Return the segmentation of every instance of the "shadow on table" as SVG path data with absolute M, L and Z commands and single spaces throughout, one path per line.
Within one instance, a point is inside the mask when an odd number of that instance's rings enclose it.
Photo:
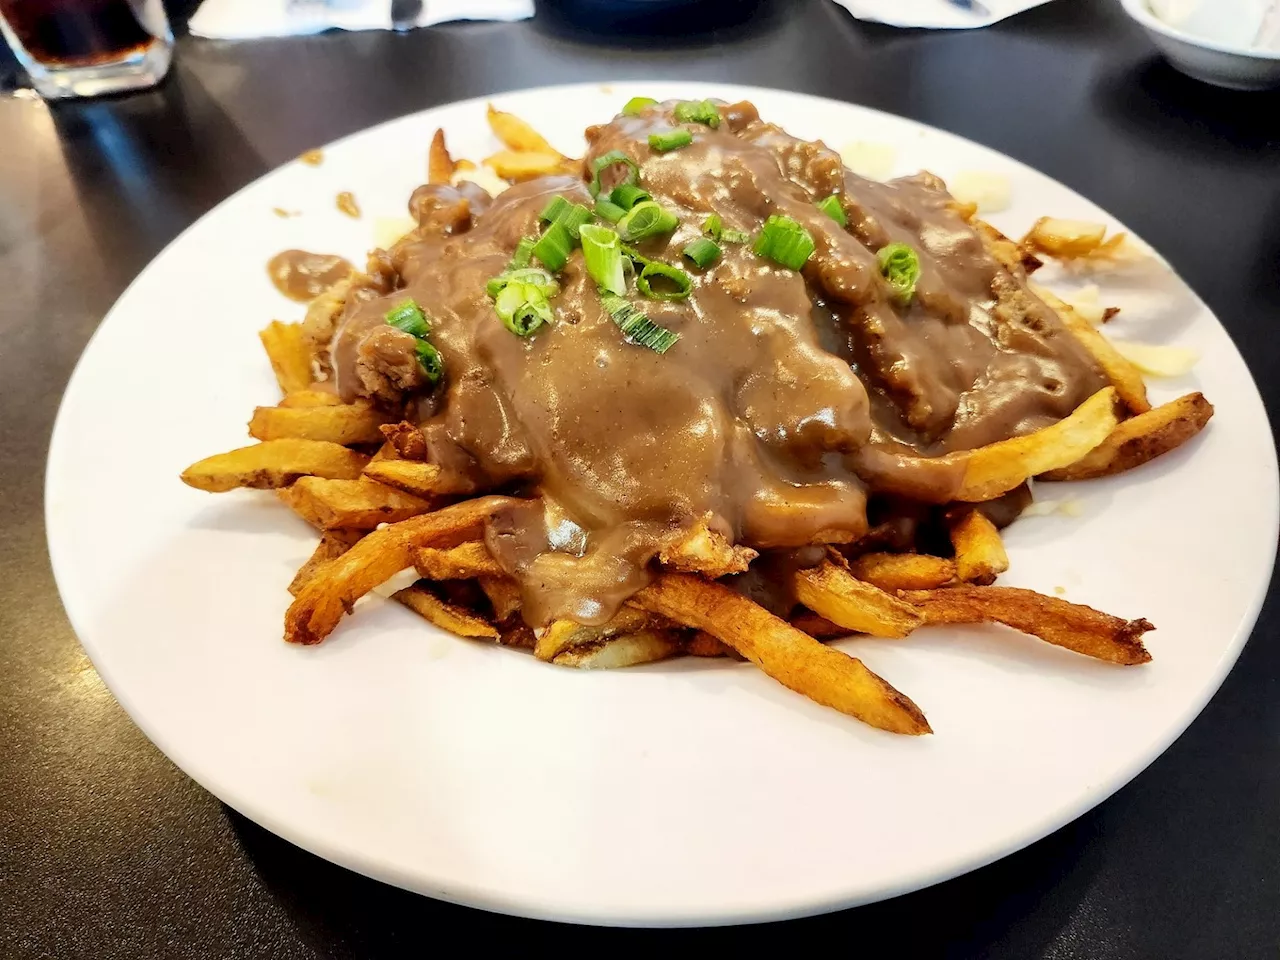
M 638 4 L 632 0 L 540 0 L 534 25 L 536 29 L 573 42 L 627 48 L 688 48 L 743 40 L 775 28 L 784 13 L 784 0 L 737 0 L 731 3 L 702 0 L 690 3 L 658 0 Z
M 902 957 L 982 954 L 984 944 L 1007 943 L 1011 928 L 1033 911 L 1038 915 L 1034 934 L 1020 926 L 1016 939 L 1021 956 L 1040 956 L 1086 895 L 1098 865 L 1093 843 L 1103 825 L 1094 811 L 1030 847 L 971 874 L 891 900 L 833 914 L 772 924 L 677 931 L 631 930 L 624 934 L 632 944 L 638 936 L 651 943 L 674 941 L 720 947 L 759 947 L 774 937 L 794 943 L 796 937 L 836 936 L 856 955 L 860 944 L 893 944 L 893 955 Z M 233 829 L 265 886 L 292 918 L 301 939 L 326 956 L 379 958 L 416 953 L 445 942 L 479 942 L 479 938 L 519 935 L 524 947 L 579 947 L 618 943 L 617 930 L 550 923 L 505 916 L 440 902 L 375 881 L 318 858 L 273 835 L 229 808 L 225 808 Z

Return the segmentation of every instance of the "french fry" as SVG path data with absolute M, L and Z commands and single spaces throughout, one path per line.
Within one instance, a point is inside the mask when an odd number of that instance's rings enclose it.
M 689 656 L 704 658 L 729 657 L 741 659 L 739 654 L 729 646 L 704 631 L 697 630 L 684 641 L 684 653 Z
M 343 529 L 371 530 L 383 523 L 395 523 L 428 512 L 432 507 L 431 502 L 367 480 L 333 480 L 315 477 L 303 477 L 281 492 L 281 498 L 305 520 L 322 530 Z
M 791 616 L 789 620 L 791 625 L 818 640 L 828 640 L 849 636 L 851 631 L 834 623 L 818 614 L 808 610 L 800 610 Z
M 500 631 L 498 641 L 499 645 L 533 650 L 536 642 L 536 638 L 532 629 L 522 621 L 499 626 Z
M 288 592 L 295 597 L 316 574 L 323 565 L 346 552 L 363 534 L 359 531 L 326 531 L 322 536 L 313 553 L 298 571 L 288 587 Z
M 938 587 L 950 582 L 956 577 L 956 563 L 949 559 L 921 554 L 873 552 L 862 555 L 851 561 L 851 570 L 857 578 L 891 593 L 903 589 L 929 589 Z
M 1132 413 L 1139 414 L 1151 409 L 1142 373 L 1139 368 L 1120 353 L 1107 337 L 1071 306 L 1047 290 L 1040 289 L 1036 292 L 1058 315 L 1067 329 L 1092 357 L 1115 388 L 1119 398 Z
M 1035 222 L 1023 241 L 1023 245 L 1061 259 L 1072 259 L 1091 255 L 1102 248 L 1107 228 L 1105 224 L 1060 218 L 1042 217 Z
M 795 596 L 804 606 L 848 631 L 893 638 L 905 637 L 921 624 L 922 618 L 913 607 L 869 583 L 857 579 L 849 570 L 828 558 L 816 567 L 798 570 L 791 575 Z
M 886 731 L 915 735 L 933 732 L 923 714 L 915 704 L 856 659 L 820 643 L 728 587 L 687 574 L 666 573 L 633 596 L 631 603 L 677 622 L 707 632 L 755 663 L 762 671 L 785 686 L 818 702 Z
M 249 425 L 249 435 L 261 440 L 271 440 L 291 438 L 327 441 L 340 444 L 375 443 L 382 441 L 383 436 L 379 428 L 387 419 L 367 403 L 295 408 L 277 407 L 257 407 Z
M 675 570 L 687 572 L 700 572 L 713 580 L 728 574 L 746 572 L 751 561 L 759 555 L 756 550 L 732 544 L 721 534 L 711 529 L 704 518 L 660 550 L 658 559 L 661 564 Z
M 302 324 L 273 321 L 259 332 L 259 337 L 266 352 L 282 393 L 286 395 L 306 389 L 313 382 L 311 349 L 304 335 Z
M 506 574 L 489 552 L 483 541 L 472 541 L 447 549 L 428 547 L 417 550 L 414 555 L 414 565 L 422 577 L 432 580 L 473 579 L 483 576 L 494 576 L 501 577 Z
M 322 390 L 310 389 L 300 389 L 285 395 L 277 406 L 285 408 L 299 408 L 323 406 L 338 406 L 343 405 L 342 399 L 334 393 Z
M 484 164 L 493 169 L 499 177 L 514 182 L 521 182 L 547 175 L 576 173 L 580 166 L 577 162 L 567 160 L 556 152 L 525 152 L 501 151 L 483 160 Z
M 678 634 L 673 631 L 645 630 L 618 636 L 589 644 L 571 647 L 557 655 L 552 661 L 558 665 L 573 667 L 580 669 L 610 669 L 627 667 L 667 659 L 682 652 L 682 647 Z
M 433 135 L 428 152 L 428 173 L 427 182 L 431 184 L 450 184 L 456 165 L 448 150 L 444 132 L 442 128 L 438 128 Z
M 585 625 L 567 620 L 555 620 L 538 637 L 534 652 L 539 659 L 551 660 L 567 649 L 587 644 L 596 643 L 623 634 L 667 626 L 666 622 L 660 622 L 650 614 L 632 607 L 623 607 L 613 618 L 601 625 Z
M 411 494 L 427 497 L 468 492 L 465 488 L 437 465 L 409 459 L 390 459 L 371 462 L 364 472 L 368 477 Z
M 369 461 L 371 465 L 377 463 L 387 460 L 400 460 L 399 454 L 392 443 L 385 441 L 374 454 Z
M 500 632 L 482 618 L 460 606 L 443 600 L 423 586 L 415 585 L 400 590 L 393 594 L 393 599 L 412 610 L 437 627 L 459 636 L 470 638 L 485 638 L 497 640 Z
M 1120 423 L 1102 443 L 1082 459 L 1066 467 L 1043 474 L 1037 479 L 1052 481 L 1081 480 L 1117 474 L 1139 466 L 1178 447 L 1199 433 L 1213 416 L 1214 408 L 1200 392 L 1189 394 Z
M 506 577 L 490 576 L 480 576 L 476 580 L 493 607 L 495 619 L 500 622 L 508 620 L 520 610 L 522 605 L 522 598 L 519 586 L 515 581 Z M 534 643 L 530 641 L 529 648 L 533 649 Z
M 514 114 L 497 110 L 490 102 L 487 108 L 486 116 L 489 126 L 498 139 L 511 151 L 535 153 L 552 154 L 558 157 L 563 157 L 551 144 L 528 123 Z
M 977 509 L 962 509 L 954 512 L 947 518 L 947 526 L 955 553 L 955 569 L 957 577 L 964 582 L 986 585 L 993 583 L 1000 574 L 1009 570 L 1009 560 L 999 531 L 987 516 Z
M 340 556 L 323 566 L 298 594 L 285 615 L 285 640 L 294 643 L 315 644 L 327 637 L 359 598 L 410 565 L 413 549 L 426 546 L 448 546 L 477 538 L 483 531 L 486 521 L 496 510 L 516 502 L 507 497 L 489 496 L 467 501 L 374 530 Z
M 325 441 L 298 439 L 267 440 L 200 460 L 183 471 L 180 478 L 191 487 L 211 492 L 223 492 L 238 488 L 267 489 L 285 487 L 303 477 L 314 476 L 337 480 L 351 480 L 359 476 L 368 461 L 368 457 L 337 444 Z
M 1155 627 L 1144 619 L 1126 621 L 1088 607 L 1020 588 L 959 585 L 928 591 L 906 591 L 901 596 L 919 607 L 927 624 L 970 624 L 997 622 L 1050 643 L 1100 660 L 1127 665 L 1146 663 L 1152 658 L 1142 642 L 1142 635 Z

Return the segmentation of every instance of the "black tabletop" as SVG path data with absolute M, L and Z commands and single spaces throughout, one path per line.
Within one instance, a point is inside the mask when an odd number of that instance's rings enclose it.
M 856 22 L 829 0 L 762 3 L 747 23 L 702 35 L 648 39 L 604 37 L 545 8 L 530 22 L 455 24 L 401 35 L 371 33 L 240 43 L 180 39 L 174 72 L 160 89 L 132 97 L 48 106 L 34 99 L 0 99 L 0 799 L 0 957 L 385 957 L 508 939 L 523 946 L 616 948 L 625 936 L 652 945 L 807 947 L 821 936 L 841 954 L 1010 958 L 1276 958 L 1280 945 L 1280 620 L 1274 591 L 1243 657 L 1199 721 L 1145 773 L 1095 810 L 1020 854 L 935 888 L 845 913 L 752 929 L 622 933 L 505 918 L 431 901 L 367 880 L 300 851 L 233 813 L 176 770 L 138 731 L 99 681 L 71 631 L 55 590 L 46 554 L 41 487 L 47 444 L 59 398 L 78 355 L 104 313 L 136 273 L 185 226 L 221 199 L 302 150 L 406 112 L 517 87 L 582 80 L 677 78 L 732 81 L 798 90 L 878 107 L 963 134 L 1040 168 L 1107 208 L 1158 247 L 1217 313 L 1242 349 L 1274 418 L 1280 411 L 1280 95 L 1223 92 L 1182 77 L 1161 61 L 1114 0 L 1060 0 L 986 30 L 960 32 L 903 31 Z

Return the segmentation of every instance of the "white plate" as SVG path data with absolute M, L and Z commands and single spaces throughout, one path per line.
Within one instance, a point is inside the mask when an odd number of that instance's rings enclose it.
M 54 432 L 47 477 L 47 517 L 53 566 L 70 618 L 106 682 L 140 727 L 188 774 L 235 809 L 300 846 L 365 874 L 442 899 L 531 916 L 602 923 L 679 924 L 757 920 L 825 911 L 899 894 L 968 871 L 1036 840 L 1103 800 L 1162 752 L 1201 709 L 1239 653 L 1263 600 L 1277 540 L 1277 476 L 1269 425 L 1242 359 L 1208 309 L 1159 263 L 1103 281 L 1107 300 L 1125 308 L 1111 329 L 1129 338 L 1181 342 L 1204 353 L 1192 377 L 1156 386 L 1158 401 L 1199 387 L 1217 404 L 1217 417 L 1197 442 L 1129 476 L 1078 485 L 1043 485 L 1042 495 L 1077 501 L 1080 515 L 1025 518 L 1008 532 L 1012 582 L 1158 623 L 1150 666 L 1118 669 L 999 629 L 928 629 L 907 640 L 846 642 L 925 710 L 937 734 L 915 739 L 884 734 L 790 693 L 746 664 L 690 660 L 614 672 L 572 672 L 516 652 L 441 635 L 396 605 L 373 597 L 320 648 L 289 647 L 279 640 L 289 578 L 313 547 L 314 535 L 268 494 L 201 494 L 176 479 L 189 461 L 246 443 L 244 423 L 255 404 L 275 402 L 276 386 L 254 334 L 270 317 L 298 318 L 302 309 L 275 295 L 262 268 L 269 255 L 292 245 L 358 257 L 370 244 L 375 216 L 398 216 L 423 171 L 430 133 L 443 124 L 456 156 L 479 158 L 494 150 L 478 100 L 399 119 L 329 146 L 319 169 L 291 163 L 240 192 L 193 225 L 142 273 L 101 325 L 71 380 Z M 608 119 L 631 95 L 748 98 L 799 136 L 895 143 L 898 171 L 1003 171 L 1012 178 L 1015 207 L 994 219 L 1013 233 L 1041 214 L 1110 219 L 1091 204 L 1033 170 L 959 138 L 856 106 L 781 92 L 691 83 L 569 87 L 496 96 L 570 153 L 581 153 L 583 126 Z M 333 209 L 336 191 L 353 190 L 366 213 L 356 222 Z M 272 214 L 275 206 L 304 211 L 287 221 Z

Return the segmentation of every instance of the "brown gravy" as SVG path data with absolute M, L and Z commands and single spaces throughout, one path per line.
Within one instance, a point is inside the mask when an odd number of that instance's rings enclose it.
M 268 273 L 275 288 L 286 297 L 299 302 L 309 302 L 340 280 L 348 276 L 354 268 L 351 263 L 341 256 L 290 249 L 272 257 L 267 266 Z

